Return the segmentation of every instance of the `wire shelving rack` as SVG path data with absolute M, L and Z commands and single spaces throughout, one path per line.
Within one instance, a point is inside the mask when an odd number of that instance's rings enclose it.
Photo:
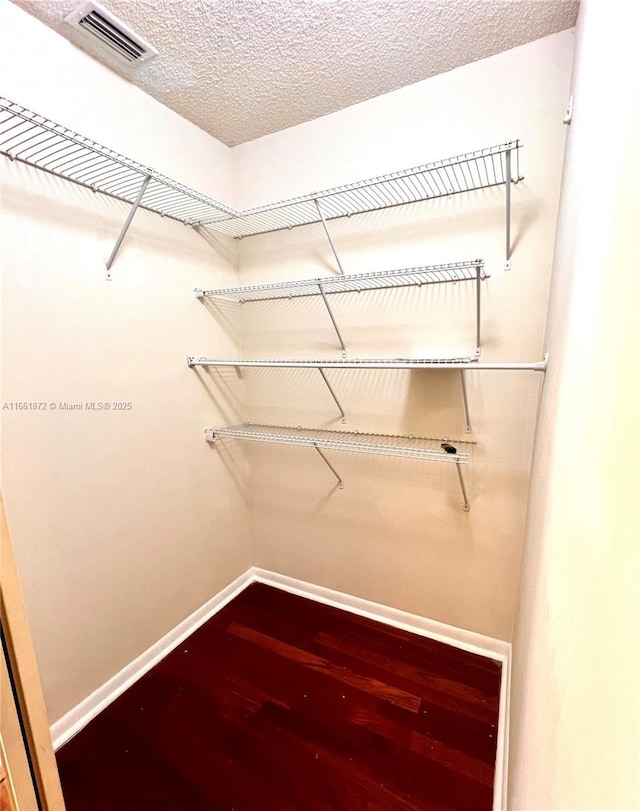
M 514 140 L 505 143 L 406 169 L 246 210 L 224 220 L 202 220 L 201 224 L 234 237 L 245 237 L 329 220 L 501 185 L 507 186 L 520 180 L 519 163 L 520 141 Z
M 19 161 L 84 187 L 132 205 L 112 252 L 106 263 L 107 279 L 111 278 L 110 270 L 137 209 L 143 208 L 192 226 L 203 218 L 213 223 L 218 219 L 237 215 L 235 209 L 141 164 L 5 98 L 0 97 L 0 152 L 10 159 Z
M 288 299 L 309 296 L 321 297 L 335 332 L 344 358 L 347 353 L 346 345 L 328 297 L 337 294 L 439 284 L 474 281 L 476 305 L 476 356 L 480 353 L 481 313 L 481 283 L 489 277 L 484 271 L 484 260 L 477 260 L 417 267 L 396 270 L 369 272 L 336 276 L 213 290 L 195 289 L 195 296 L 200 299 L 234 300 L 241 303 L 261 300 Z
M 248 441 L 307 447 L 315 449 L 337 479 L 339 488 L 343 488 L 343 480 L 323 451 L 344 451 L 449 463 L 455 464 L 463 497 L 463 508 L 469 511 L 469 502 L 461 468 L 469 463 L 470 457 L 469 449 L 474 443 L 467 440 L 453 440 L 365 433 L 251 424 L 243 424 L 229 427 L 204 429 L 206 441 L 213 442 L 219 439 L 237 439 Z M 457 445 L 463 445 L 466 450 L 459 450 Z
M 340 273 L 344 272 L 327 227 L 329 220 L 502 185 L 506 191 L 506 246 L 507 264 L 510 260 L 510 204 L 511 184 L 521 180 L 519 164 L 520 142 L 516 140 L 426 164 L 242 211 L 201 193 L 6 98 L 0 96 L 0 153 L 69 181 L 132 204 L 129 214 L 106 264 L 109 271 L 137 209 L 141 207 L 192 226 L 202 226 L 233 237 L 244 237 L 321 222 L 332 248 Z
M 0 152 L 13 160 L 18 160 L 90 189 L 130 203 L 136 202 L 143 180 L 150 179 L 138 206 L 191 225 L 204 218 L 213 221 L 237 214 L 232 207 L 194 190 L 5 98 L 0 97 Z
M 484 268 L 484 260 L 478 260 L 423 266 L 402 269 L 357 273 L 338 276 L 289 281 L 230 288 L 204 290 L 197 288 L 194 292 L 197 298 L 219 298 L 245 302 L 261 300 L 286 299 L 307 296 L 320 296 L 323 292 L 327 295 L 437 284 L 476 281 L 478 276 L 483 281 L 489 277 Z

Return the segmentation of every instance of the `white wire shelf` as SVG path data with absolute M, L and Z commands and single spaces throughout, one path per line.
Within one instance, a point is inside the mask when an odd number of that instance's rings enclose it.
M 341 358 L 337 359 L 293 359 L 271 360 L 228 360 L 188 357 L 188 367 L 204 366 L 213 367 L 224 367 L 228 366 L 241 367 L 311 368 L 368 369 L 384 369 L 467 368 L 473 364 L 477 367 L 477 358 L 473 357 L 444 358 L 394 359 Z
M 490 277 L 485 273 L 483 260 L 468 261 L 385 271 L 370 272 L 239 287 L 206 290 L 198 289 L 194 291 L 197 298 L 220 298 L 244 302 L 261 300 L 286 299 L 307 296 L 314 296 L 386 289 L 459 282 L 484 280 Z
M 372 178 L 246 210 L 226 219 L 203 218 L 200 224 L 234 237 L 250 236 L 388 208 L 520 181 L 519 164 L 520 141 L 514 140 L 495 146 Z M 510 160 L 514 152 L 515 161 Z
M 133 205 L 106 265 L 107 279 L 111 279 L 110 270 L 137 209 L 141 207 L 192 226 L 203 226 L 233 237 L 241 237 L 281 230 L 312 223 L 322 223 L 340 271 L 345 274 L 327 227 L 329 220 L 504 184 L 506 192 L 506 267 L 510 269 L 510 186 L 521 179 L 519 168 L 520 141 L 516 140 L 439 161 L 242 211 L 192 189 L 12 101 L 0 96 L 0 154 Z
M 196 191 L 5 98 L 0 97 L 0 152 L 13 160 L 17 160 L 103 194 L 131 203 L 136 201 L 146 178 L 150 178 L 138 206 L 188 224 L 193 224 L 205 219 L 209 222 L 239 214 L 232 207 Z
M 344 485 L 342 478 L 324 451 L 343 451 L 451 463 L 455 465 L 463 500 L 463 509 L 468 512 L 470 505 L 461 468 L 469 463 L 470 455 L 468 449 L 474 443 L 470 441 L 351 432 L 264 425 L 245 424 L 235 426 L 205 429 L 205 439 L 211 443 L 219 439 L 237 439 L 249 441 L 308 447 L 313 448 L 336 478 L 338 488 L 342 489 Z M 460 445 L 464 446 L 464 450 L 459 449 Z
M 189 367 L 205 366 L 214 367 L 246 367 L 313 368 L 326 369 L 330 368 L 353 369 L 451 369 L 533 371 L 546 372 L 547 360 L 536 362 L 509 363 L 479 362 L 477 357 L 389 359 L 344 358 L 338 359 L 293 359 L 271 360 L 224 360 L 190 356 L 187 360 Z
M 468 464 L 470 457 L 469 450 L 458 450 L 459 444 L 468 449 L 474 443 L 469 441 L 377 434 L 370 434 L 347 431 L 333 431 L 322 429 L 297 428 L 265 425 L 245 424 L 227 427 L 205 429 L 205 435 L 208 441 L 213 441 L 219 438 L 233 438 L 251 441 L 320 448 L 326 450 L 346 451 L 426 460 L 462 464 Z M 443 443 L 455 448 L 455 452 L 448 452 L 442 447 Z

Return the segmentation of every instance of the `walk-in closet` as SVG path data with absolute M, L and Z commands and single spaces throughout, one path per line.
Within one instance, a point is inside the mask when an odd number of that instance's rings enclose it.
M 640 23 L 635 3 L 561 0 L 352 0 L 87 2 L 0 0 L 0 256 L 2 283 L 2 795 L 7 811 L 270 811 L 638 809 L 638 663 L 630 641 L 638 630 L 638 429 L 632 415 L 638 395 L 639 125 L 640 64 L 632 33 Z

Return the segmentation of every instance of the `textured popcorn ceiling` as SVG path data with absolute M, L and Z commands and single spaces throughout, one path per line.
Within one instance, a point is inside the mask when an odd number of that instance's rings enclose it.
M 104 0 L 103 5 L 156 47 L 161 55 L 135 69 L 121 64 L 86 36 L 63 23 L 63 17 L 79 4 L 79 0 L 13 0 L 16 4 L 113 68 L 145 91 L 228 145 L 235 145 L 314 118 L 575 25 L 578 0 Z

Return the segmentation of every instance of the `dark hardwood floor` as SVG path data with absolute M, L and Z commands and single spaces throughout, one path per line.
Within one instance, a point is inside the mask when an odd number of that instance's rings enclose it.
M 262 585 L 254 583 L 154 668 L 57 753 L 68 811 L 323 811 L 413 811 L 417 809 L 481 811 L 492 807 L 501 669 L 499 663 Z

